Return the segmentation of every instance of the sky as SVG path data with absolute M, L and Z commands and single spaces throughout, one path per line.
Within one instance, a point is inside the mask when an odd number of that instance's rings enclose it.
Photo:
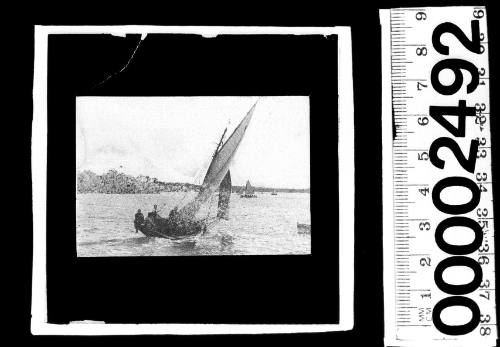
M 76 171 L 90 170 L 98 174 L 114 169 L 135 176 L 142 174 L 167 182 L 180 182 L 200 184 L 210 163 L 211 157 L 224 130 L 227 125 L 226 140 L 247 113 L 253 104 L 258 100 L 251 122 L 230 166 L 233 185 L 244 185 L 248 179 L 255 186 L 274 188 L 310 188 L 309 96 L 267 96 L 262 98 L 254 97 L 76 97 Z

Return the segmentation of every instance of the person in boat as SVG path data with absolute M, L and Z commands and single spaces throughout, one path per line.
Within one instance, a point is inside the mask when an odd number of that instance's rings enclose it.
M 155 204 L 152 212 L 151 212 L 147 215 L 153 218 L 153 220 L 156 220 L 157 215 L 158 217 L 158 212 L 157 205 Z
M 186 215 L 179 211 L 177 206 L 170 211 L 167 220 L 167 224 L 172 230 L 176 230 L 176 233 L 180 233 L 180 234 L 188 232 L 195 226 L 196 222 L 193 221 L 186 217 Z
M 170 211 L 169 216 L 169 218 L 176 218 L 176 217 L 178 213 L 178 207 L 176 206 Z
M 138 226 L 144 223 L 144 217 L 140 209 L 138 209 L 137 213 L 135 214 L 134 227 L 135 225 L 136 234 L 138 231 Z
M 171 210 L 169 214 L 168 219 L 172 224 L 178 227 L 182 225 L 184 221 L 182 219 L 177 206 Z

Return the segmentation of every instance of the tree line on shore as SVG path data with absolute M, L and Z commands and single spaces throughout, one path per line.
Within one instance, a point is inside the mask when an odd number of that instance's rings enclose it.
M 154 194 L 162 192 L 193 191 L 199 190 L 199 186 L 187 183 L 168 183 L 159 181 L 157 178 L 141 175 L 134 177 L 113 169 L 101 175 L 96 174 L 88 169 L 77 174 L 77 193 L 84 193 L 120 194 Z
M 163 182 L 153 177 L 141 175 L 135 177 L 113 169 L 101 175 L 99 175 L 89 170 L 85 170 L 77 173 L 77 192 L 82 194 L 89 193 L 114 194 L 155 194 L 163 192 L 176 192 L 199 191 L 201 186 L 189 183 L 169 182 Z M 255 191 L 264 193 L 273 191 L 280 192 L 303 192 L 308 193 L 311 189 L 293 189 L 281 188 L 277 189 L 258 187 L 254 187 Z M 245 186 L 232 186 L 232 192 L 241 192 Z

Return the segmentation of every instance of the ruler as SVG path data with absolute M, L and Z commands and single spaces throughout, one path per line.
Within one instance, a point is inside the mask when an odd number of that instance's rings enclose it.
M 385 342 L 387 346 L 495 346 L 497 337 L 495 306 L 494 230 L 491 161 L 491 142 L 489 100 L 488 37 L 486 27 L 486 11 L 484 7 L 430 7 L 381 10 L 383 102 L 382 126 L 383 134 L 383 183 Z

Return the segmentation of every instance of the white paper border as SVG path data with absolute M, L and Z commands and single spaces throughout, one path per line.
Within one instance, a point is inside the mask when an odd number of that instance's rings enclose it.
M 164 334 L 190 335 L 195 334 L 248 334 L 326 332 L 349 330 L 353 328 L 354 292 L 354 117 L 352 67 L 351 32 L 349 27 L 252 27 L 140 26 L 35 26 L 35 48 L 33 102 L 32 145 L 33 222 L 33 266 L 31 331 L 33 335 L 119 335 Z M 123 37 L 126 33 L 135 34 L 141 33 L 143 38 L 149 33 L 172 33 L 197 34 L 207 37 L 214 37 L 220 34 L 234 34 L 329 35 L 338 35 L 338 89 L 339 93 L 338 116 L 339 224 L 339 324 L 275 324 L 271 325 L 257 324 L 110 324 L 81 322 L 61 325 L 47 323 L 46 260 L 46 191 L 47 173 L 46 169 L 47 151 L 47 59 L 49 34 L 111 34 Z

